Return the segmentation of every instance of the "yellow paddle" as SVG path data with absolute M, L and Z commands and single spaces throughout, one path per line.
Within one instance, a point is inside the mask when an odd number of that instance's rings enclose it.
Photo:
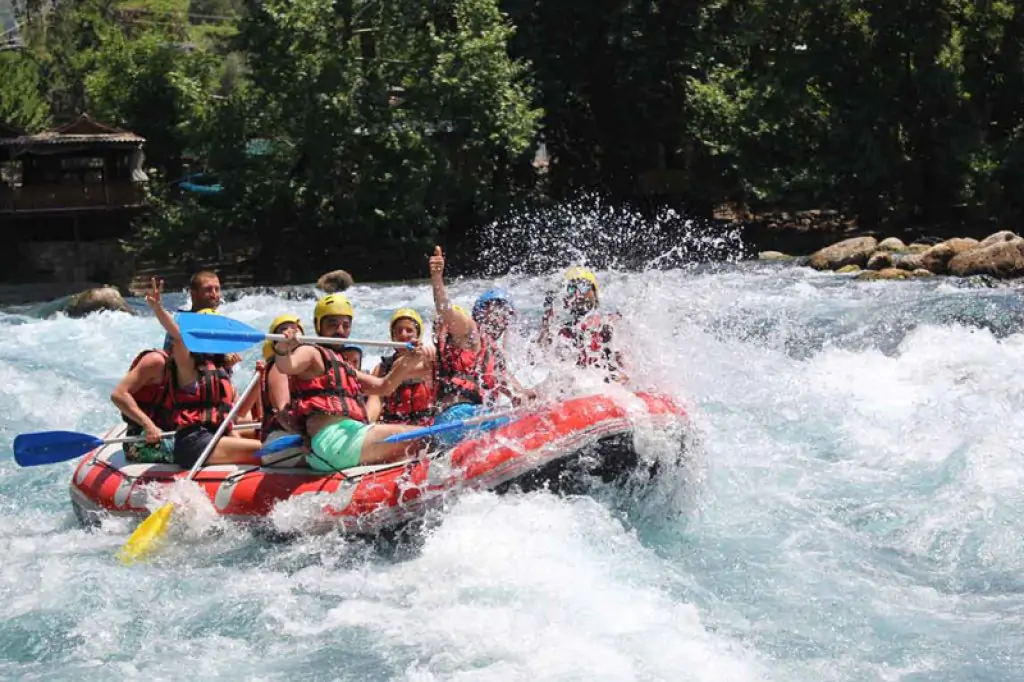
M 153 513 L 136 528 L 118 554 L 119 558 L 126 564 L 132 563 L 153 550 L 167 533 L 174 506 L 173 502 L 168 502 Z M 259 383 L 259 373 L 257 372 L 250 381 L 242 395 L 236 399 L 234 406 L 219 427 L 187 475 L 186 480 L 192 480 L 203 466 L 213 451 L 217 443 L 235 417 L 246 399 Z

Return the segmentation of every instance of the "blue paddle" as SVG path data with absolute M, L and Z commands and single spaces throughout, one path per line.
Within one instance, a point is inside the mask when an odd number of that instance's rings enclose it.
M 503 425 L 509 422 L 515 413 L 510 411 L 509 412 L 493 413 L 443 424 L 438 424 L 390 436 L 384 439 L 383 442 L 390 443 L 402 442 L 424 438 L 437 434 L 460 430 L 473 426 L 478 426 L 476 430 L 487 431 Z
M 176 320 L 186 346 L 192 353 L 217 355 L 243 352 L 256 343 L 261 343 L 265 340 L 280 341 L 285 339 L 285 335 L 262 332 L 244 323 L 224 316 L 182 312 L 177 315 Z M 355 345 L 411 349 L 416 346 L 411 343 L 314 336 L 300 336 L 301 342 L 329 345 Z
M 302 447 L 304 443 L 302 436 L 297 434 L 291 434 L 289 435 L 281 436 L 270 443 L 265 445 L 255 453 L 257 457 L 264 458 L 270 455 L 275 454 L 284 450 L 297 447 Z
M 505 412 L 483 415 L 469 419 L 417 429 L 385 438 L 383 442 L 391 443 L 415 440 L 431 436 L 435 434 L 449 432 L 475 426 L 481 431 L 491 430 L 507 423 L 512 420 L 513 412 Z M 293 434 L 280 437 L 266 445 L 257 452 L 256 456 L 262 458 L 291 448 L 303 446 L 304 442 L 302 436 Z
M 15 438 L 13 446 L 15 462 L 23 467 L 37 466 L 71 460 L 87 453 L 98 447 L 111 444 L 141 442 L 146 440 L 145 436 L 123 437 L 104 440 L 90 434 L 66 431 L 50 431 L 21 434 Z M 258 423 L 236 425 L 235 429 L 249 429 L 259 427 Z M 161 433 L 161 438 L 170 438 L 176 435 L 174 431 Z

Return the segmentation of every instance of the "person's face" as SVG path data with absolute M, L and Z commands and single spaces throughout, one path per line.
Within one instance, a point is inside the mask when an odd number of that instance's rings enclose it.
M 597 294 L 593 285 L 590 281 L 583 279 L 576 279 L 568 282 L 566 286 L 566 292 L 564 300 L 566 307 L 575 312 L 585 312 L 591 310 L 596 307 L 597 299 Z
M 296 323 L 292 322 L 285 322 L 275 328 L 274 333 L 281 334 L 290 329 L 294 329 L 301 332 L 300 327 Z
M 192 302 L 192 306 L 194 310 L 201 310 L 205 308 L 216 309 L 220 306 L 222 301 L 220 281 L 218 277 L 201 278 L 196 287 L 190 290 L 190 294 Z
M 320 319 L 320 336 L 338 338 L 348 338 L 350 334 L 352 322 L 352 318 L 345 315 L 329 315 Z
M 343 359 L 355 369 L 361 371 L 362 367 L 362 352 L 355 349 L 344 349 L 341 353 Z
M 498 338 L 504 334 L 508 327 L 514 315 L 514 313 L 508 305 L 500 301 L 494 301 L 487 304 L 484 308 L 480 323 L 482 330 L 487 334 L 493 338 Z
M 403 343 L 408 343 L 417 340 L 419 336 L 419 331 L 415 323 L 411 320 L 407 318 L 401 318 L 396 321 L 392 327 L 392 340 Z

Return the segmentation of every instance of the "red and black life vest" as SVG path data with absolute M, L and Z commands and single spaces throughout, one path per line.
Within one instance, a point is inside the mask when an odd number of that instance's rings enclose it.
M 297 420 L 304 424 L 309 417 L 315 414 L 339 415 L 352 420 L 367 423 L 366 398 L 361 392 L 361 388 L 355 371 L 335 350 L 317 345 L 317 349 L 321 354 L 326 371 L 312 379 L 305 380 L 295 376 L 290 377 L 291 410 Z
M 161 431 L 175 430 L 174 411 L 171 396 L 171 388 L 173 384 L 173 363 L 167 353 L 158 349 L 149 349 L 140 352 L 132 361 L 129 370 L 134 369 L 147 353 L 158 353 L 165 359 L 165 366 L 162 377 L 159 383 L 146 385 L 131 394 L 139 407 L 153 422 Z M 122 414 L 123 419 L 133 433 L 141 433 L 143 427 L 135 422 L 126 415 Z
M 390 395 L 382 398 L 382 408 L 379 420 L 382 422 L 426 426 L 433 424 L 434 418 L 434 404 L 435 392 L 433 385 L 424 380 L 405 381 Z M 398 356 L 397 353 L 381 359 L 381 366 L 383 375 L 387 375 L 391 370 Z
M 612 355 L 611 345 L 613 334 L 612 326 L 602 319 L 601 315 L 595 312 L 590 312 L 574 324 L 568 324 L 559 329 L 559 336 L 569 341 L 577 353 L 576 364 L 581 367 L 592 367 L 596 366 L 611 367 L 615 365 Z
M 438 341 L 437 382 L 437 403 L 446 407 L 460 403 L 483 404 L 485 400 L 485 393 L 492 391 L 498 386 L 498 369 L 496 365 L 496 357 L 486 336 L 481 336 L 479 350 L 456 348 L 450 341 L 450 335 L 444 333 Z
M 224 367 L 220 367 L 208 358 L 197 356 L 195 360 L 197 376 L 197 390 L 191 394 L 175 384 L 172 393 L 175 426 L 179 429 L 195 425 L 202 425 L 216 428 L 225 419 L 233 406 L 235 395 L 229 372 Z

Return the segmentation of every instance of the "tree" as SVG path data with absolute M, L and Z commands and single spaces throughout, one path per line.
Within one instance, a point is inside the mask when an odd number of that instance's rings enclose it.
M 5 74 L 0 83 L 0 121 L 30 132 L 36 132 L 45 128 L 50 123 L 49 108 L 43 96 L 43 84 L 38 64 L 29 56 L 24 53 L 13 51 L 0 52 L 0 72 Z

